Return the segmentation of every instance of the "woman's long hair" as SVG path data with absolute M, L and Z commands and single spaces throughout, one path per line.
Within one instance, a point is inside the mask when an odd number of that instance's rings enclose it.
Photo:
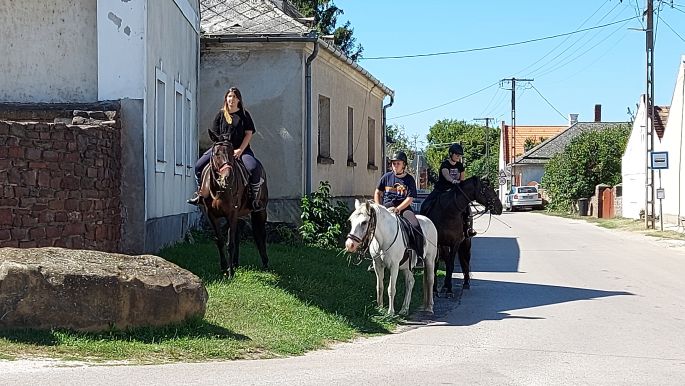
M 232 119 L 229 112 L 229 107 L 227 102 L 227 98 L 229 93 L 233 92 L 239 100 L 238 105 L 238 110 L 243 110 L 242 97 L 240 90 L 236 87 L 230 87 L 224 96 L 222 109 L 225 119 L 228 124 L 232 124 Z

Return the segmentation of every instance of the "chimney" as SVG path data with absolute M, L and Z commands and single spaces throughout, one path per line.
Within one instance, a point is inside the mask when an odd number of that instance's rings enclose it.
M 595 104 L 594 111 L 594 122 L 601 122 L 601 104 Z
M 571 126 L 577 123 L 578 122 L 578 118 L 579 114 L 569 114 L 569 126 Z

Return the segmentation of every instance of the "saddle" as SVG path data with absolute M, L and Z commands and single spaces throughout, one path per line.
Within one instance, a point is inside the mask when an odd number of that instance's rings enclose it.
M 407 241 L 407 247 L 416 251 L 418 257 L 423 257 L 424 252 L 425 238 L 422 233 L 421 229 L 416 228 L 406 219 L 400 215 L 396 216 L 398 217 L 400 223 L 400 227 Z

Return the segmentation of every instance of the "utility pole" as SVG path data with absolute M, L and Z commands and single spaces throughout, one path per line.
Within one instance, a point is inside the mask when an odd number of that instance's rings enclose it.
M 651 167 L 651 154 L 654 149 L 655 138 L 654 125 L 654 52 L 653 29 L 653 0 L 646 0 L 646 15 L 647 19 L 646 30 L 646 93 L 645 104 L 646 110 L 645 119 L 646 141 L 645 206 L 645 225 L 647 229 L 655 229 L 655 206 L 654 195 L 655 197 L 654 171 Z
M 485 162 L 486 168 L 486 175 L 489 179 L 490 175 L 489 170 L 490 172 L 489 163 L 489 123 L 490 121 L 494 121 L 494 118 L 489 117 L 486 117 L 482 118 L 475 118 L 472 120 L 477 121 L 485 121 L 485 154 L 486 164 Z
M 516 119 L 515 106 L 516 82 L 531 82 L 535 79 L 521 79 L 513 77 L 508 79 L 502 79 L 500 82 L 500 88 L 506 83 L 511 83 L 511 89 L 506 90 L 511 90 L 512 94 L 511 101 L 511 111 L 512 131 L 511 160 L 512 166 L 510 176 L 510 186 L 513 186 L 514 177 L 514 173 L 513 166 L 515 159 L 516 155 L 515 151 L 516 141 Z

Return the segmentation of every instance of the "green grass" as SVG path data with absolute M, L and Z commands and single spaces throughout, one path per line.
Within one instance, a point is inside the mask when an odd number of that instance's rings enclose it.
M 368 260 L 359 265 L 350 264 L 345 256 L 333 251 L 305 247 L 274 244 L 268 246 L 271 270 L 265 272 L 259 269 L 259 259 L 252 242 L 241 244 L 241 265 L 234 280 L 226 280 L 219 272 L 218 254 L 214 243 L 201 236 L 195 244 L 184 243 L 162 250 L 159 255 L 198 275 L 207 287 L 209 298 L 205 317 L 182 325 L 163 328 L 145 328 L 129 331 L 110 331 L 102 333 L 80 333 L 60 330 L 46 331 L 23 330 L 0 331 L 0 360 L 28 357 L 46 357 L 100 362 L 124 360 L 135 363 L 153 363 L 275 357 L 296 355 L 327 346 L 332 342 L 345 341 L 358 337 L 390 333 L 402 319 L 389 317 L 375 306 L 375 274 L 366 271 Z M 414 286 L 412 307 L 418 306 L 421 298 L 421 276 Z M 403 297 L 403 280 L 400 276 L 395 306 L 398 311 Z

